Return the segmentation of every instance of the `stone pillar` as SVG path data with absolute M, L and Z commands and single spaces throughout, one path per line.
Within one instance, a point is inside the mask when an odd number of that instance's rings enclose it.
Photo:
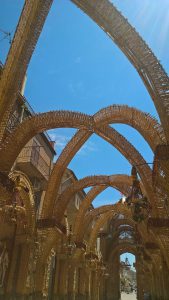
M 91 298 L 90 296 L 91 300 L 98 300 L 99 291 L 98 282 L 98 273 L 96 269 L 95 269 L 91 271 Z
M 140 261 L 140 259 L 138 256 L 136 259 L 136 269 L 137 285 L 137 296 L 138 300 L 143 300 L 144 298 L 143 282 L 144 279 L 143 274 L 143 267 Z
M 104 274 L 100 274 L 100 281 L 99 296 L 99 300 L 103 300 L 106 299 L 106 280 L 104 276 L 102 275 Z
M 84 264 L 83 266 L 78 268 L 77 271 L 77 282 L 76 299 L 79 300 L 86 300 L 86 287 L 87 279 L 86 272 Z
M 29 289 L 27 288 L 26 283 L 28 274 L 29 266 L 29 262 L 31 250 L 30 244 L 25 244 L 21 246 L 21 250 L 19 254 L 20 258 L 20 262 L 18 266 L 17 265 L 18 271 L 18 277 L 16 282 L 16 278 L 14 279 L 16 283 L 16 291 L 18 295 L 26 295 L 27 293 L 30 294 L 34 291 L 32 290 L 31 289 L 31 285 Z M 34 274 L 31 274 L 31 276 L 34 276 Z
M 163 260 L 162 265 L 162 278 L 163 282 L 164 294 L 164 300 L 168 300 L 169 296 L 169 270 L 167 265 Z
M 13 245 L 13 249 L 11 249 L 11 253 L 9 253 L 9 262 L 6 279 L 4 292 L 3 299 L 9 299 L 16 296 L 17 291 L 16 291 L 18 276 L 18 271 L 20 263 L 20 247 L 14 243 Z
M 54 291 L 55 291 L 54 299 L 59 300 L 67 300 L 67 296 L 68 280 L 68 267 L 67 260 L 65 259 L 59 259 L 58 262 L 56 269 L 56 274 Z
M 91 269 L 88 267 L 86 267 L 86 279 L 85 290 L 86 300 L 91 300 Z
M 113 258 L 112 263 L 113 264 L 109 265 L 109 270 L 110 276 L 108 280 L 107 289 L 107 299 L 119 300 L 120 298 L 120 258 L 118 254 L 116 254 Z
M 76 273 L 76 267 L 73 262 L 72 262 L 68 264 L 68 280 L 67 295 L 67 299 L 70 300 L 75 300 L 75 286 L 77 278 Z
M 151 295 L 152 295 L 152 274 L 150 270 L 150 269 L 147 268 L 147 264 L 145 261 L 146 266 L 146 270 L 144 270 L 143 283 L 145 293 L 146 292 Z
M 152 278 L 151 291 L 152 300 L 167 300 L 168 298 L 168 296 L 166 292 L 164 279 L 163 274 L 162 266 L 161 266 L 158 264 L 152 266 L 151 277 Z

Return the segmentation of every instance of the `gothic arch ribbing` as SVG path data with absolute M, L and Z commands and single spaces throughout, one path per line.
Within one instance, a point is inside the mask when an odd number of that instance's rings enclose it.
M 71 0 L 77 5 L 101 27 L 112 39 L 129 59 L 138 72 L 153 99 L 162 122 L 167 138 L 169 135 L 168 130 L 169 120 L 168 122 L 169 100 L 169 80 L 167 75 L 163 68 L 151 50 L 135 30 L 109 0 L 99 0 L 99 2 L 95 0 Z M 10 110 L 11 103 L 15 97 L 9 97 L 8 93 L 12 90 L 13 94 L 15 96 L 22 81 L 35 46 L 46 17 L 53 1 L 50 0 L 43 6 L 41 1 L 38 2 L 30 1 L 25 6 L 15 33 L 15 37 L 8 55 L 8 63 L 6 63 L 1 81 L 1 93 L 5 92 L 3 87 L 5 85 L 6 93 L 2 102 L 6 106 L 6 111 Z M 5 84 L 5 80 L 8 78 L 10 85 L 13 79 L 9 80 L 9 75 L 15 73 L 15 80 L 16 84 L 12 87 Z M 30 23 L 29 14 L 31 14 L 31 22 L 34 26 L 29 26 Z M 12 58 L 15 64 L 12 67 Z M 21 50 L 22 45 L 22 51 L 18 51 L 19 48 Z M 29 19 L 29 23 L 25 22 Z M 15 54 L 17 54 L 17 60 Z M 5 112 L 3 108 L 3 113 Z
M 164 129 L 167 140 L 169 140 L 169 79 L 165 71 L 162 66 L 149 47 L 139 35 L 136 31 L 115 7 L 110 1 L 106 0 L 70 0 L 73 2 L 81 9 L 99 25 L 117 45 L 127 57 L 132 64 L 136 69 L 139 75 L 143 81 L 150 95 L 153 100 L 161 120 L 162 125 Z
M 106 185 L 111 186 L 117 189 L 119 189 L 119 185 L 120 183 L 120 187 L 124 182 L 124 181 L 129 183 L 130 185 L 131 183 L 131 179 L 128 175 L 121 175 L 103 176 L 105 175 L 96 176 L 92 176 L 86 177 L 76 182 L 66 189 L 59 197 L 57 203 L 56 201 L 55 210 L 55 216 L 59 223 L 60 222 L 61 222 L 64 212 L 67 206 L 67 205 L 74 194 L 83 189 L 90 186 Z
M 96 222 L 94 226 L 94 228 L 92 228 L 92 230 L 89 241 L 89 248 L 92 249 L 94 248 L 95 242 L 99 231 L 102 226 L 111 218 L 118 215 L 118 213 L 122 213 L 129 217 L 131 216 L 130 211 L 125 208 L 126 207 L 122 208 L 122 207 L 119 209 L 116 208 L 115 210 L 112 205 L 112 210 L 104 213 Z
M 77 236 L 76 234 L 76 240 L 79 242 L 83 242 L 83 239 L 86 233 L 87 233 L 90 231 L 90 227 L 91 223 L 99 217 L 107 212 L 112 210 L 112 207 L 117 213 L 121 214 L 126 213 L 130 215 L 130 211 L 128 211 L 126 207 L 120 203 L 117 203 L 112 205 L 104 205 L 100 207 L 96 208 L 85 215 L 82 220 L 79 226 L 79 231 Z
M 154 150 L 157 145 L 162 143 L 165 140 L 161 126 L 161 125 L 150 116 L 145 113 L 131 107 L 123 106 L 115 106 L 117 105 L 105 108 L 94 115 L 94 117 L 84 114 L 75 112 L 67 111 L 56 111 L 39 114 L 34 116 L 27 119 L 16 128 L 10 135 L 2 147 L 1 151 L 1 155 L 5 154 L 7 161 L 5 165 L 2 162 L 0 166 L 2 170 L 9 171 L 13 164 L 16 158 L 19 154 L 21 150 L 30 139 L 35 135 L 45 130 L 61 127 L 78 128 L 84 129 L 93 132 L 96 125 L 98 126 L 105 123 L 114 122 L 120 122 L 131 125 L 142 134 L 152 148 Z M 153 142 L 151 141 L 153 136 Z M 149 129 L 149 132 L 146 130 Z
M 98 111 L 93 117 L 96 124 L 106 125 L 109 124 L 120 123 L 128 125 L 136 129 L 143 137 L 147 142 L 151 148 L 153 152 L 154 152 L 157 146 L 158 145 L 166 142 L 165 136 L 162 127 L 155 118 L 154 118 L 149 114 L 132 107 L 130 107 L 127 105 L 111 105 Z
M 82 202 L 80 206 L 79 211 L 76 216 L 74 228 L 74 234 L 77 240 L 79 239 L 79 237 L 82 227 L 86 228 L 85 227 L 85 224 L 89 224 L 90 223 L 89 219 L 87 220 L 86 221 L 85 215 L 89 207 L 94 199 L 108 187 L 106 186 L 95 186 L 97 187 L 93 187 L 87 194 L 85 198 Z M 130 184 L 126 182 L 125 184 L 125 182 L 121 185 L 119 185 L 119 188 L 122 194 L 123 193 L 124 195 L 128 195 L 130 191 Z M 91 213 L 87 214 L 87 216 L 93 218 L 92 214 L 92 210 Z

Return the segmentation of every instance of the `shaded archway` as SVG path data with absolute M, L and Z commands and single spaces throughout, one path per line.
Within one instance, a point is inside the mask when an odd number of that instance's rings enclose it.
M 92 230 L 91 225 L 95 222 L 96 222 L 98 218 L 109 212 L 113 210 L 116 214 L 114 215 L 117 216 L 123 214 L 127 216 L 125 217 L 130 217 L 131 219 L 131 212 L 125 206 L 120 203 L 117 203 L 112 205 L 104 205 L 93 210 L 92 210 L 84 216 L 79 227 L 78 235 L 75 236 L 77 242 L 83 242 L 83 237 L 84 239 L 85 234 L 89 234 Z

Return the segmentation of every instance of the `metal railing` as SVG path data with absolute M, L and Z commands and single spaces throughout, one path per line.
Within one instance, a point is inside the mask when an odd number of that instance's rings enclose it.
M 19 94 L 18 94 L 20 98 L 21 98 L 28 110 L 31 114 L 31 115 L 35 115 L 36 114 L 32 107 L 31 106 L 23 95 L 22 96 L 20 92 Z M 47 139 L 51 142 L 52 141 L 49 135 L 45 130 L 44 132 L 43 132 Z
M 7 129 L 10 133 L 20 122 L 20 117 L 15 115 L 16 114 L 12 113 L 9 119 L 7 126 Z M 31 115 L 35 115 L 35 112 L 24 96 L 19 92 L 18 95 L 19 98 L 21 98 L 26 107 L 30 113 Z M 43 133 L 46 137 L 49 142 L 53 142 L 52 141 L 49 135 L 45 130 Z

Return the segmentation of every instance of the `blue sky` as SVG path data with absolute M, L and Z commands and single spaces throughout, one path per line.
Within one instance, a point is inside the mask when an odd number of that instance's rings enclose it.
M 40 112 L 59 109 L 79 111 L 92 114 L 102 108 L 112 104 L 129 104 L 157 116 L 153 103 L 136 71 L 123 54 L 102 30 L 69 0 L 55 0 L 47 19 L 45 25 L 30 63 L 27 74 L 28 78 L 25 93 L 26 97 L 36 112 Z M 137 30 L 150 46 L 165 68 L 169 73 L 169 0 L 114 0 L 113 2 L 116 6 Z M 117 150 L 94 134 L 76 156 L 69 166 L 79 178 L 90 175 L 99 174 L 110 174 L 123 173 L 130 174 L 130 165 Z M 24 0 L 0 0 L 0 28 L 6 31 L 11 31 L 15 29 Z M 133 129 L 128 126 L 118 124 L 113 126 L 137 147 L 147 161 L 151 162 L 153 158 L 150 148 L 140 135 Z M 71 129 L 57 129 L 50 132 L 51 136 L 56 142 L 56 150 L 59 155 L 63 148 L 70 139 L 75 130 Z M 94 201 L 95 206 L 117 202 L 120 196 L 118 192 L 109 188 Z M 0 60 L 4 63 L 10 45 L 6 39 L 0 42 Z M 0 38 L 4 37 L 0 33 Z

